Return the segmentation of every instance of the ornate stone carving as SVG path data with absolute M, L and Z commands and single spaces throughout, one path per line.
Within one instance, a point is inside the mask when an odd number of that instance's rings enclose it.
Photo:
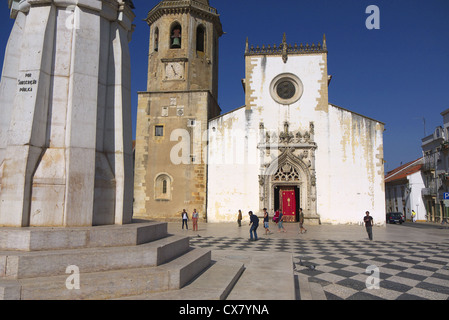
M 261 127 L 262 139 L 258 147 L 263 153 L 261 156 L 264 160 L 261 164 L 261 171 L 263 174 L 259 176 L 260 193 L 260 209 L 267 208 L 274 209 L 275 187 L 281 187 L 286 186 L 297 187 L 300 193 L 299 197 L 301 206 L 309 216 L 316 217 L 317 210 L 316 205 L 316 192 L 315 151 L 318 147 L 314 141 L 314 123 L 310 121 L 308 130 L 304 130 L 290 131 L 290 124 L 285 121 L 283 131 L 279 132 L 265 132 Z
M 297 148 L 312 147 L 316 148 L 316 144 L 314 142 L 314 126 L 313 122 L 309 122 L 309 131 L 301 132 L 300 130 L 292 132 L 289 129 L 289 123 L 285 121 L 284 126 L 284 131 L 279 132 L 279 136 L 276 132 L 265 131 L 265 145 L 261 143 L 258 147 L 261 149 L 273 148 L 274 147 L 276 148 L 278 144 L 287 145 Z M 308 146 L 302 145 L 299 146 L 299 144 L 308 144 Z M 264 130 L 262 127 L 259 129 Z
M 283 36 L 282 49 L 282 58 L 284 63 L 286 63 L 288 59 L 288 46 L 286 42 L 286 36 L 285 32 Z
M 254 45 L 249 46 L 248 39 L 245 49 L 245 55 L 282 55 L 283 60 L 286 64 L 288 58 L 288 54 L 302 54 L 319 53 L 323 53 L 327 52 L 326 38 L 323 35 L 323 46 L 319 41 L 316 46 L 313 42 L 312 45 L 306 44 L 305 46 L 301 43 L 299 46 L 295 43 L 293 46 L 286 43 L 286 37 L 284 32 L 283 42 L 278 46 L 275 43 L 273 46 L 269 45 L 265 45 L 259 46 L 257 45 L 254 49 Z
M 299 182 L 300 180 L 300 176 L 297 170 L 298 169 L 293 168 L 290 164 L 285 164 L 277 171 L 273 178 L 273 181 L 284 182 L 294 182 L 292 181 Z

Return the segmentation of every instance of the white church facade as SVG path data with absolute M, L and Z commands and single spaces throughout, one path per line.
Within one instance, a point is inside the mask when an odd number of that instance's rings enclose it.
M 234 221 L 236 210 L 261 212 L 265 207 L 271 212 L 281 209 L 290 221 L 298 221 L 298 211 L 301 207 L 309 222 L 334 223 L 359 223 L 366 210 L 370 211 L 377 222 L 384 222 L 383 137 L 384 124 L 328 103 L 328 85 L 330 81 L 327 71 L 327 51 L 325 38 L 322 45 L 311 47 L 288 46 L 284 36 L 284 43 L 278 48 L 246 48 L 245 106 L 213 119 L 209 123 L 208 204 L 208 222 Z
M 281 210 L 289 222 L 298 221 L 299 207 L 303 209 L 307 223 L 356 224 L 361 222 L 366 211 L 370 212 L 376 224 L 385 225 L 385 206 L 383 140 L 384 123 L 334 105 L 329 102 L 328 89 L 331 77 L 327 70 L 327 48 L 325 36 L 319 45 L 288 45 L 285 34 L 280 46 L 249 46 L 247 41 L 245 52 L 245 77 L 242 82 L 245 93 L 245 105 L 223 115 L 216 101 L 217 93 L 218 39 L 222 33 L 219 17 L 208 1 L 186 1 L 163 1 L 149 13 L 147 21 L 151 27 L 148 90 L 139 94 L 139 106 L 137 128 L 134 215 L 156 219 L 179 220 L 182 209 L 199 211 L 201 219 L 208 222 L 236 222 L 238 209 L 247 217 L 250 210 L 261 216 L 264 207 L 272 214 L 276 210 Z M 188 150 L 177 149 L 181 140 L 172 136 L 175 130 L 185 131 L 189 139 Z M 176 155 L 184 154 L 185 161 L 174 163 L 170 157 L 176 149 Z M 174 47 L 173 34 L 179 36 Z M 177 74 L 171 78 L 171 69 Z M 164 33 L 173 35 L 164 38 Z

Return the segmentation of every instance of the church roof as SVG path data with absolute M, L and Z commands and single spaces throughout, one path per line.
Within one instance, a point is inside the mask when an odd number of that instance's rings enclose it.
M 385 123 L 381 121 L 375 119 L 361 114 L 340 106 L 336 105 L 332 103 L 330 103 L 328 104 L 334 107 L 351 113 L 367 119 L 373 121 L 377 122 L 383 125 L 385 125 Z

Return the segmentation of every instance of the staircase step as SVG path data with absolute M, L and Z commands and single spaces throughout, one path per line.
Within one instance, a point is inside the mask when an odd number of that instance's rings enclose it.
M 298 275 L 298 279 L 300 295 L 300 300 L 327 300 L 325 293 L 321 285 L 317 283 L 313 282 L 309 282 L 308 277 L 304 275 Z
M 218 255 L 223 259 L 241 262 L 245 265 L 245 269 L 238 281 L 226 299 L 233 300 L 250 300 L 254 299 L 254 293 L 257 292 L 257 299 L 264 300 L 295 300 L 295 293 L 296 295 L 293 267 L 293 259 L 290 253 L 245 252 L 231 251 L 224 252 L 214 251 L 213 260 L 217 259 Z
M 309 285 L 308 276 L 298 275 L 299 291 L 300 292 L 299 296 L 299 300 L 305 300 L 310 301 L 308 300 L 313 300 L 311 290 Z
M 125 225 L 114 225 L 87 227 L 65 228 L 41 227 L 30 227 L 18 228 L 0 227 L 0 250 L 27 251 L 35 251 L 84 248 L 125 246 L 138 245 L 159 239 L 163 237 L 167 236 L 167 223 L 163 222 L 139 221 L 134 221 L 133 223 Z
M 166 269 L 169 273 L 170 279 L 169 286 L 168 290 L 175 290 L 180 289 L 193 279 L 202 271 L 208 267 L 211 263 L 211 251 L 206 249 L 194 249 L 176 259 L 169 262 L 161 266 L 161 269 Z
M 214 261 L 208 269 L 197 277 L 194 281 L 179 290 L 164 292 L 160 292 L 145 294 L 138 296 L 125 297 L 126 300 L 225 300 L 238 280 L 241 275 L 244 271 L 244 267 L 243 263 L 231 261 Z
M 51 300 L 110 299 L 128 296 L 134 296 L 152 292 L 166 291 L 180 288 L 190 281 L 209 265 L 211 261 L 211 252 L 204 249 L 194 249 L 161 266 L 141 268 L 132 268 L 128 269 L 86 273 L 80 272 L 79 276 L 80 284 L 80 289 L 67 289 L 66 282 L 74 279 L 74 275 L 69 274 L 56 276 L 11 280 L 0 280 L 0 298 L 2 293 L 6 299 L 37 300 Z
M 317 283 L 311 282 L 309 282 L 310 289 L 312 294 L 312 299 L 315 300 L 327 300 L 325 293 L 321 285 Z
M 49 276 L 66 275 L 67 267 L 72 265 L 78 267 L 81 273 L 95 272 L 122 269 L 147 267 L 160 265 L 173 259 L 181 255 L 189 250 L 189 238 L 184 236 L 169 236 L 161 239 L 140 245 L 112 247 L 59 250 L 25 252 L 13 251 L 6 251 L 0 252 L 0 279 L 19 279 Z
M 240 262 L 230 261 L 218 261 L 210 268 L 190 285 L 186 287 L 186 292 L 197 292 L 197 295 L 192 294 L 186 295 L 186 299 L 197 299 L 202 300 L 200 296 L 204 296 L 208 300 L 225 300 L 241 276 L 245 269 L 244 264 Z

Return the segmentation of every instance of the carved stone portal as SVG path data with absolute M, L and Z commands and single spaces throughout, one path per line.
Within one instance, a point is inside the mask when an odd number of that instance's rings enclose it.
M 285 124 L 284 131 L 278 134 L 275 132 L 261 132 L 261 136 L 266 138 L 258 145 L 261 158 L 261 163 L 259 180 L 260 202 L 260 211 L 266 207 L 271 213 L 278 209 L 279 203 L 278 194 L 280 189 L 288 188 L 299 193 L 296 197 L 298 198 L 297 209 L 302 208 L 306 219 L 310 219 L 306 223 L 319 223 L 319 217 L 317 213 L 317 206 L 315 160 L 315 151 L 318 147 L 314 141 L 314 123 L 310 122 L 309 130 L 305 132 L 296 131 L 290 132 L 288 123 Z M 296 214 L 293 221 L 297 221 L 299 215 Z M 261 131 L 265 130 L 262 125 Z

